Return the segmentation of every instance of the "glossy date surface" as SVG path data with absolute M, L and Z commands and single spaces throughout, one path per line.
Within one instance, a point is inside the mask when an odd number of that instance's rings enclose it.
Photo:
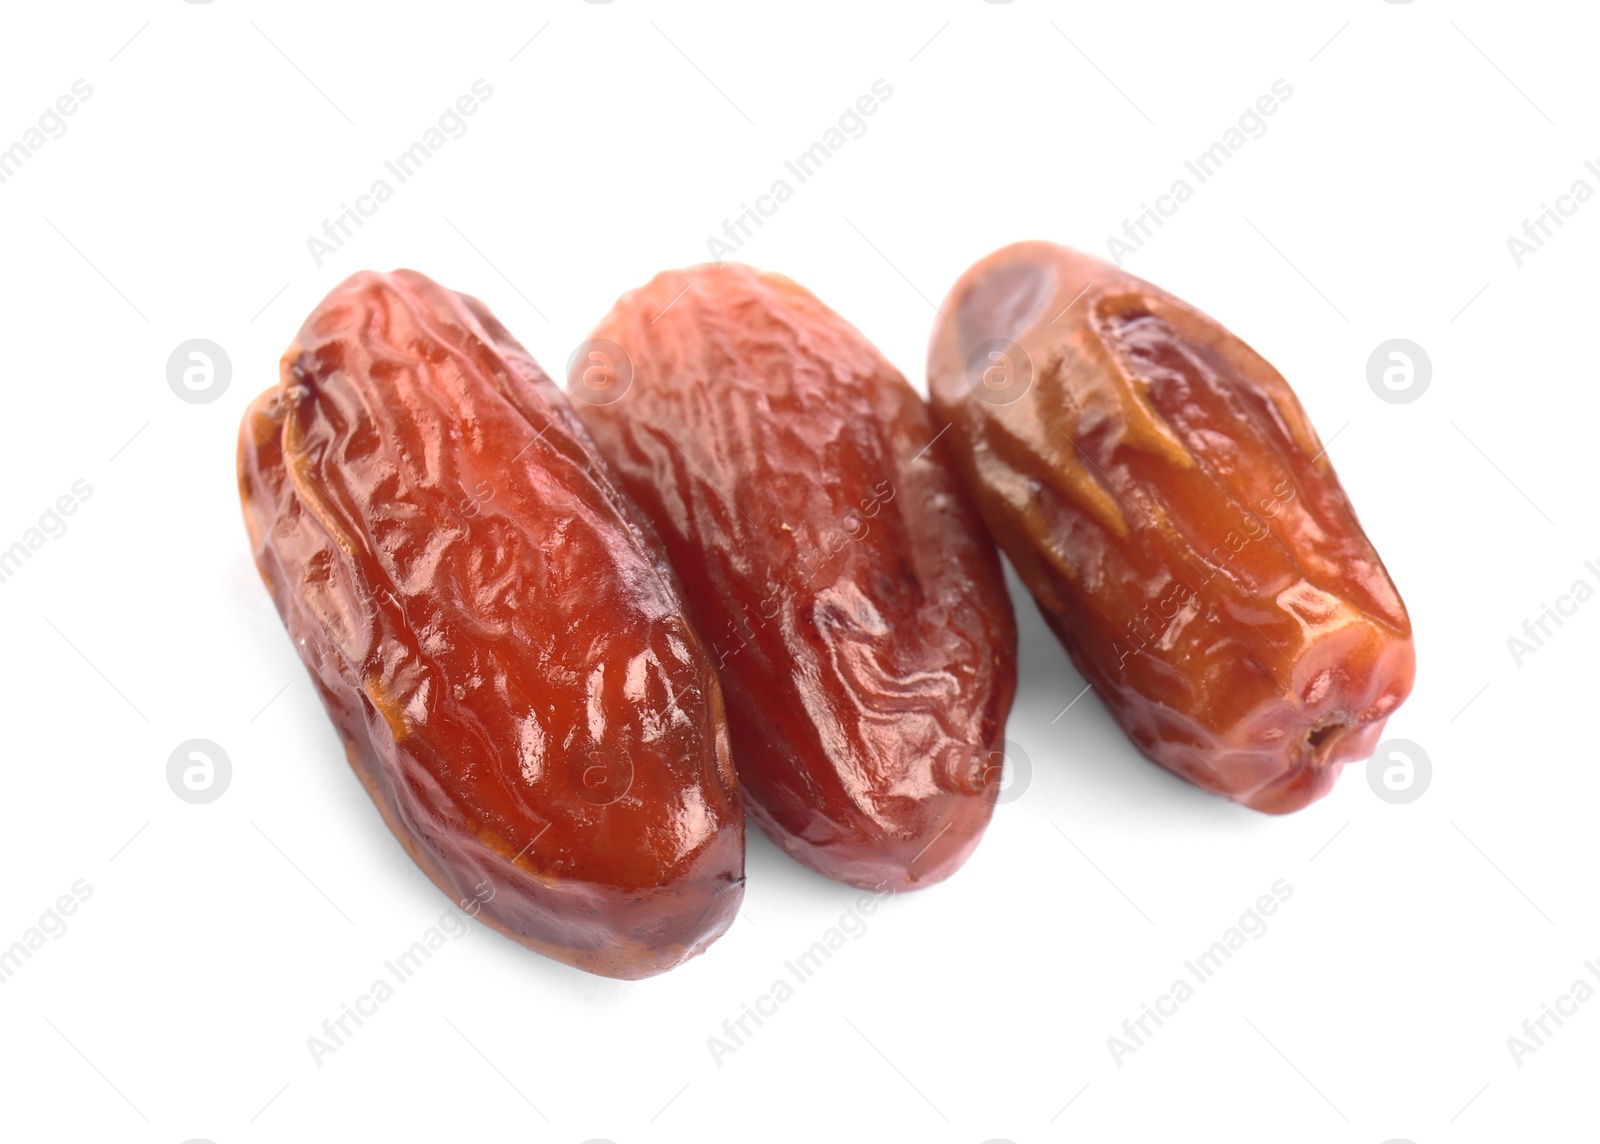
M 720 690 L 710 658 L 687 620 L 672 575 L 560 391 L 483 305 L 410 271 L 356 274 L 335 289 L 310 316 L 281 362 L 281 381 L 252 404 L 240 429 L 239 478 L 245 516 L 259 569 L 364 785 L 406 851 L 450 897 L 522 944 L 581 969 L 618 978 L 656 974 L 701 951 L 732 923 L 743 891 L 743 809 L 730 758 Z
M 1096 258 L 1046 243 L 1021 243 L 993 253 L 968 270 L 948 296 L 929 348 L 930 397 L 981 512 L 1079 669 L 1143 753 L 1190 782 L 1264 812 L 1292 812 L 1327 793 L 1345 762 L 1369 756 L 1388 717 L 1411 690 L 1415 664 L 1410 623 L 1402 601 L 1362 528 L 1305 413 L 1285 380 L 1243 341 L 1181 300 Z
M 654 524 L 681 579 L 696 626 L 714 652 L 726 693 L 735 762 L 754 819 L 796 859 L 831 877 L 867 887 L 913 888 L 941 880 L 966 861 L 989 820 L 1001 779 L 1002 735 L 1015 687 L 1015 626 L 995 551 L 958 482 L 925 404 L 887 360 L 852 326 L 791 280 L 733 264 L 667 272 L 622 298 L 575 358 L 569 383 L 574 403 L 628 491 Z

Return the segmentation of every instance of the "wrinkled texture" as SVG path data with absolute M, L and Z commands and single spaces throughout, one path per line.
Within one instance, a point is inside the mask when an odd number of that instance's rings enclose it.
M 1268 813 L 1292 812 L 1327 793 L 1345 762 L 1369 756 L 1388 716 L 1411 691 L 1415 663 L 1409 619 L 1392 582 L 1360 526 L 1320 442 L 1284 378 L 1243 342 L 1186 303 L 1097 259 L 1048 243 L 1024 243 L 1001 249 L 966 271 L 945 302 L 929 348 L 930 395 L 985 519 L 1078 667 L 1138 747 L 1151 759 L 1197 785 Z
M 623 978 L 656 974 L 699 952 L 731 924 L 743 890 L 743 817 L 713 665 L 685 617 L 671 572 L 556 386 L 478 301 L 451 292 L 413 271 L 355 274 L 319 304 L 282 360 L 280 384 L 255 400 L 240 429 L 239 478 L 246 520 L 260 570 L 367 791 L 410 856 L 455 902 L 529 948 L 590 972 Z
M 1015 687 L 1015 626 L 995 551 L 956 478 L 922 399 L 862 335 L 795 282 L 729 264 L 669 272 L 622 298 L 586 344 L 612 356 L 579 355 L 568 384 L 578 412 L 665 544 L 697 625 L 716 657 L 726 693 L 736 766 L 754 819 L 798 860 L 829 876 L 861 886 L 911 888 L 941 880 L 959 867 L 980 840 L 1001 783 L 1003 730 Z

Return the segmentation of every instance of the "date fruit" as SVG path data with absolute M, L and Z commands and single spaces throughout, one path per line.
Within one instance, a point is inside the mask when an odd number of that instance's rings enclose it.
M 1015 687 L 1015 625 L 996 554 L 953 471 L 926 406 L 903 378 L 860 333 L 793 281 L 732 264 L 666 272 L 620 300 L 575 357 L 569 382 L 577 411 L 662 539 L 683 584 L 696 627 L 712 646 L 726 693 L 735 762 L 753 818 L 796 859 L 828 876 L 864 887 L 914 888 L 945 878 L 967 859 L 990 819 L 1001 779 L 1003 731 Z
M 1097 259 L 1051 244 L 1032 242 L 1005 247 L 970 267 L 950 293 L 929 347 L 930 394 L 983 516 L 1077 666 L 1142 753 L 1190 782 L 1266 813 L 1293 812 L 1327 793 L 1345 762 L 1370 756 L 1387 718 L 1412 689 L 1415 655 L 1405 606 L 1358 522 L 1317 435 L 1285 380 L 1244 342 L 1186 303 Z
M 669 566 L 558 388 L 482 304 L 405 270 L 351 276 L 316 307 L 282 360 L 280 384 L 258 397 L 244 417 L 239 444 L 239 488 L 258 567 L 362 782 L 406 852 L 453 901 L 520 943 L 581 970 L 626 979 L 660 973 L 702 950 L 731 924 L 743 894 L 743 813 L 715 668 L 688 620 Z

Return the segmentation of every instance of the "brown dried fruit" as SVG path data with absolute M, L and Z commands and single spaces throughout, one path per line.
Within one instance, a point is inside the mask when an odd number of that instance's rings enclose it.
M 658 973 L 701 951 L 730 925 L 743 893 L 743 817 L 714 667 L 684 615 L 671 573 L 559 390 L 480 302 L 451 292 L 413 271 L 355 274 L 320 303 L 283 359 L 281 384 L 257 398 L 241 425 L 238 480 L 259 569 L 368 792 L 411 857 L 452 899 L 525 946 L 592 973 L 631 978 Z
M 1389 715 L 1410 692 L 1415 668 L 1410 624 L 1401 599 L 1361 527 L 1303 410 L 1284 379 L 1245 343 L 1184 302 L 1097 259 L 1047 243 L 1022 243 L 999 250 L 968 270 L 947 298 L 929 350 L 930 395 L 986 521 L 1073 659 L 1138 747 L 1153 760 L 1199 786 L 1265 812 L 1291 812 L 1328 793 L 1344 762 L 1369 756 Z
M 737 767 L 754 819 L 796 858 L 824 874 L 861 886 L 926 885 L 951 874 L 974 849 L 991 814 L 1000 779 L 1001 738 L 1015 687 L 1015 626 L 995 552 L 948 463 L 927 408 L 902 377 L 854 328 L 790 280 L 729 264 L 669 272 L 622 298 L 577 357 L 569 381 L 579 411 L 629 492 L 654 524 L 683 583 L 696 625 L 719 658 Z

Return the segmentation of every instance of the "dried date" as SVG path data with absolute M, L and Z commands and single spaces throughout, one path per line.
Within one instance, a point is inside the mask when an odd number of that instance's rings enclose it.
M 357 274 L 339 286 L 314 310 L 281 362 L 281 383 L 258 398 L 244 417 L 239 444 L 239 488 L 257 564 L 361 781 L 406 851 L 441 889 L 497 929 L 532 949 L 592 973 L 631 978 L 658 973 L 699 952 L 732 924 L 743 890 L 743 814 L 715 669 L 686 616 L 670 569 L 561 392 L 482 304 L 409 271 Z
M 968 270 L 948 296 L 929 348 L 930 396 L 985 520 L 1075 662 L 1141 752 L 1192 783 L 1264 812 L 1291 812 L 1328 793 L 1344 762 L 1369 756 L 1388 717 L 1412 689 L 1414 654 L 1407 610 L 1359 524 L 1321 444 L 1285 379 L 1244 342 L 1186 303 L 1097 259 L 1047 243 L 1022 243 L 997 251 Z
M 946 878 L 971 854 L 989 820 L 1000 781 L 1001 738 L 1015 687 L 1015 626 L 995 551 L 959 483 L 925 405 L 903 378 L 860 333 L 793 281 L 734 264 L 668 272 L 622 298 L 575 358 L 568 384 L 578 413 L 659 534 L 682 581 L 694 621 L 716 655 L 727 699 L 735 762 L 753 818 L 794 857 L 826 875 L 862 886 L 917 887 Z

